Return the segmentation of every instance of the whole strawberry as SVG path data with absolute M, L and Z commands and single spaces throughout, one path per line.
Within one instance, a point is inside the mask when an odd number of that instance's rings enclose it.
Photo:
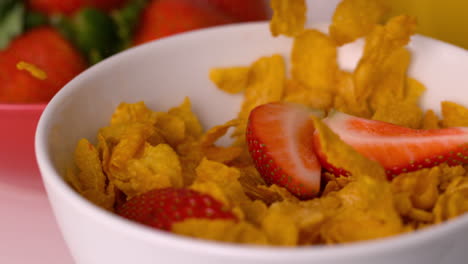
M 28 0 L 28 5 L 32 10 L 51 15 L 52 14 L 58 13 L 70 15 L 74 13 L 80 9 L 84 7 L 95 7 L 107 11 L 120 7 L 128 0 Z
M 152 0 L 146 7 L 139 24 L 134 41 L 138 45 L 153 40 L 179 33 L 191 30 L 224 24 L 236 22 L 236 20 L 219 12 L 207 3 L 200 3 L 196 1 L 186 0 Z
M 0 101 L 10 103 L 21 103 L 46 102 L 50 100 L 57 91 L 61 89 L 64 85 L 86 68 L 86 64 L 84 59 L 76 49 L 54 29 L 50 27 L 38 27 L 27 32 L 13 40 L 9 45 L 6 50 L 0 52 Z M 46 79 L 37 78 L 30 72 L 24 70 L 20 70 L 16 67 L 21 61 L 35 66 L 46 74 Z
M 193 190 L 182 188 L 166 188 L 162 189 L 156 189 L 134 197 L 129 200 L 120 207 L 117 211 L 118 214 L 126 218 L 154 228 L 170 231 L 173 224 L 190 218 L 213 219 L 228 219 L 235 220 L 237 219 L 233 213 L 225 208 L 224 205 L 210 196 Z

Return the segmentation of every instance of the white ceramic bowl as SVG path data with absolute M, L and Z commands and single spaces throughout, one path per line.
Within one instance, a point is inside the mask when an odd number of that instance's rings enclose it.
M 72 154 L 77 141 L 83 136 L 93 141 L 97 130 L 108 123 L 111 114 L 120 101 L 133 102 L 143 100 L 151 107 L 157 110 L 165 110 L 182 102 L 184 96 L 190 96 L 195 111 L 207 127 L 224 122 L 236 116 L 242 97 L 225 94 L 217 90 L 207 77 L 209 69 L 216 66 L 247 65 L 263 55 L 280 53 L 288 57 L 291 44 L 291 39 L 271 37 L 266 23 L 259 23 L 219 27 L 185 34 L 154 42 L 119 54 L 91 68 L 73 80 L 54 97 L 45 110 L 40 120 L 36 135 L 36 155 L 48 195 L 62 232 L 76 262 L 81 264 L 158 263 L 248 264 L 277 263 L 364 264 L 425 263 L 465 263 L 468 250 L 468 214 L 448 223 L 422 231 L 381 240 L 330 247 L 323 246 L 294 248 L 282 248 L 243 246 L 202 241 L 168 234 L 133 223 L 104 211 L 89 203 L 72 190 L 62 179 L 65 168 L 71 165 Z M 447 99 L 467 104 L 468 66 L 468 51 L 420 36 L 414 38 L 410 48 L 415 52 L 409 74 L 427 85 L 428 91 L 422 100 L 425 106 L 437 109 L 439 101 Z M 362 44 L 358 42 L 340 50 L 340 64 L 349 69 L 354 66 L 360 55 Z

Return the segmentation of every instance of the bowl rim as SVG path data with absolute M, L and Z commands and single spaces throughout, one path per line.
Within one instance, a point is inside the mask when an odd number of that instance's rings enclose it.
M 57 93 L 44 110 L 37 127 L 35 138 L 35 154 L 48 195 L 53 192 L 76 210 L 99 223 L 127 236 L 153 244 L 163 244 L 186 251 L 195 252 L 202 252 L 222 256 L 234 256 L 238 258 L 261 259 L 265 260 L 270 258 L 289 260 L 308 258 L 312 259 L 316 258 L 325 259 L 344 258 L 381 253 L 385 251 L 391 252 L 395 250 L 413 247 L 430 240 L 448 234 L 452 234 L 462 227 L 468 225 L 468 214 L 460 216 L 455 219 L 447 221 L 429 228 L 378 239 L 332 246 L 324 245 L 301 246 L 292 248 L 273 246 L 259 246 L 228 243 L 196 239 L 164 232 L 124 219 L 102 209 L 89 202 L 69 187 L 54 168 L 51 160 L 48 156 L 47 133 L 52 121 L 49 117 L 60 105 L 62 100 L 72 91 L 79 88 L 79 83 L 83 80 L 102 70 L 102 65 L 117 64 L 130 58 L 139 53 L 144 53 L 148 50 L 170 45 L 174 42 L 185 41 L 189 38 L 196 38 L 210 34 L 226 33 L 235 34 L 239 32 L 268 30 L 268 22 L 254 22 L 220 26 L 179 34 L 134 47 L 117 54 L 89 68 L 76 77 Z M 428 37 L 418 35 L 413 37 L 425 41 L 438 42 L 437 45 L 442 45 L 450 49 L 455 49 L 468 54 L 468 50 Z

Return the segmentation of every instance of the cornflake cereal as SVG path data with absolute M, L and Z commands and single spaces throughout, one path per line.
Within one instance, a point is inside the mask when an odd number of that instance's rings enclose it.
M 280 34 L 293 37 L 301 33 L 304 29 L 305 24 L 306 20 L 306 5 L 305 0 L 271 0 L 271 6 L 274 11 L 272 19 L 270 23 L 270 29 L 273 36 L 277 36 Z
M 423 84 L 406 75 L 412 55 L 406 47 L 416 28 L 415 18 L 403 15 L 382 21 L 387 9 L 380 0 L 344 0 L 338 7 L 334 16 L 329 35 L 314 29 L 305 28 L 305 1 L 271 0 L 274 13 L 270 26 L 273 36 L 280 34 L 294 37 L 291 55 L 291 69 L 287 69 L 284 58 L 278 54 L 262 57 L 248 65 L 235 65 L 231 67 L 212 69 L 209 76 L 218 88 L 228 93 L 244 93 L 244 100 L 238 115 L 234 120 L 204 130 L 187 97 L 180 105 L 165 112 L 152 111 L 142 102 L 120 104 L 110 119 L 109 125 L 98 130 L 96 146 L 85 139 L 79 140 L 75 153 L 75 168 L 69 170 L 65 178 L 75 190 L 91 202 L 113 212 L 125 201 L 148 191 L 161 188 L 187 188 L 210 196 L 219 202 L 234 215 L 236 219 L 211 219 L 189 218 L 172 224 L 171 231 L 177 234 L 226 242 L 281 246 L 289 246 L 344 243 L 386 237 L 427 227 L 454 218 L 468 211 L 468 172 L 464 166 L 449 166 L 444 163 L 434 167 L 397 175 L 389 182 L 381 165 L 364 157 L 344 142 L 317 117 L 311 117 L 319 136 L 319 143 L 329 162 L 350 173 L 346 176 L 336 176 L 325 171 L 321 177 L 325 179 L 320 196 L 307 200 L 300 200 L 285 188 L 274 184 L 268 185 L 260 175 L 250 157 L 245 140 L 247 120 L 251 110 L 262 104 L 278 101 L 295 102 L 327 113 L 333 109 L 361 117 L 384 121 L 410 128 L 433 129 L 455 126 L 468 126 L 468 109 L 454 102 L 442 102 L 442 120 L 431 110 L 423 111 L 419 106 L 419 100 L 425 89 Z M 355 69 L 349 72 L 339 68 L 337 61 L 337 48 L 360 37 L 365 37 L 366 42 L 363 54 Z M 216 141 L 227 134 L 232 135 L 234 144 L 220 147 Z
M 331 38 L 335 40 L 338 45 L 342 45 L 351 42 L 360 37 L 365 36 L 372 31 L 375 25 L 383 21 L 384 17 L 389 10 L 385 5 L 384 0 L 343 0 L 337 7 L 333 16 L 332 23 L 329 28 Z

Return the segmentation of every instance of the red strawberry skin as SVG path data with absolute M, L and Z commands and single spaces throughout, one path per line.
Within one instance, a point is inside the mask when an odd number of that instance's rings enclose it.
M 222 203 L 205 194 L 202 194 L 193 190 L 182 188 L 165 188 L 163 189 L 156 189 L 134 197 L 123 204 L 117 211 L 118 214 L 126 218 L 148 226 L 163 230 L 170 231 L 173 224 L 190 218 L 209 219 L 214 219 L 237 220 L 236 216 L 230 211 L 225 209 Z
M 87 67 L 84 59 L 76 49 L 54 29 L 50 27 L 39 27 L 25 33 L 12 41 L 6 50 L 0 52 L 0 102 L 13 103 L 23 103 L 46 102 L 50 100 L 63 86 Z M 15 67 L 21 60 L 34 65 L 46 72 L 47 76 L 46 80 L 40 80 L 32 76 L 29 72 L 23 70 L 19 70 Z
M 429 168 L 445 162 L 450 165 L 464 165 L 468 164 L 468 128 L 453 128 L 422 130 L 407 128 L 384 122 L 365 119 L 352 116 L 342 113 L 337 112 L 324 119 L 324 122 L 348 144 L 352 146 L 357 151 L 368 158 L 378 162 L 386 169 L 387 174 L 390 179 L 401 173 L 418 170 L 424 168 Z M 323 166 L 329 170 L 337 174 L 341 174 L 345 173 L 327 162 L 326 157 L 320 150 L 317 134 L 315 134 L 314 141 L 316 152 Z
M 284 187 L 299 198 L 304 199 L 315 197 L 320 192 L 321 167 L 312 147 L 314 127 L 313 122 L 310 118 L 311 112 L 303 108 L 291 104 L 281 103 L 272 103 L 259 106 L 252 110 L 249 117 L 246 136 L 249 151 L 257 169 L 267 183 L 274 184 Z
M 214 26 L 236 22 L 237 21 L 223 14 L 218 12 L 212 7 L 206 4 L 201 4 L 188 0 L 152 0 L 147 6 L 144 11 L 134 40 L 135 45 L 141 44 L 146 42 L 186 31 Z
M 218 10 L 223 13 L 237 19 L 242 22 L 268 20 L 268 6 L 267 1 L 261 0 L 198 0 L 193 0 L 200 2 L 206 2 L 212 5 Z
M 74 13 L 82 8 L 87 7 L 93 7 L 98 8 L 102 10 L 107 11 L 120 7 L 128 1 L 126 0 L 28 0 L 28 7 L 33 10 L 50 15 L 58 13 L 69 15 Z

